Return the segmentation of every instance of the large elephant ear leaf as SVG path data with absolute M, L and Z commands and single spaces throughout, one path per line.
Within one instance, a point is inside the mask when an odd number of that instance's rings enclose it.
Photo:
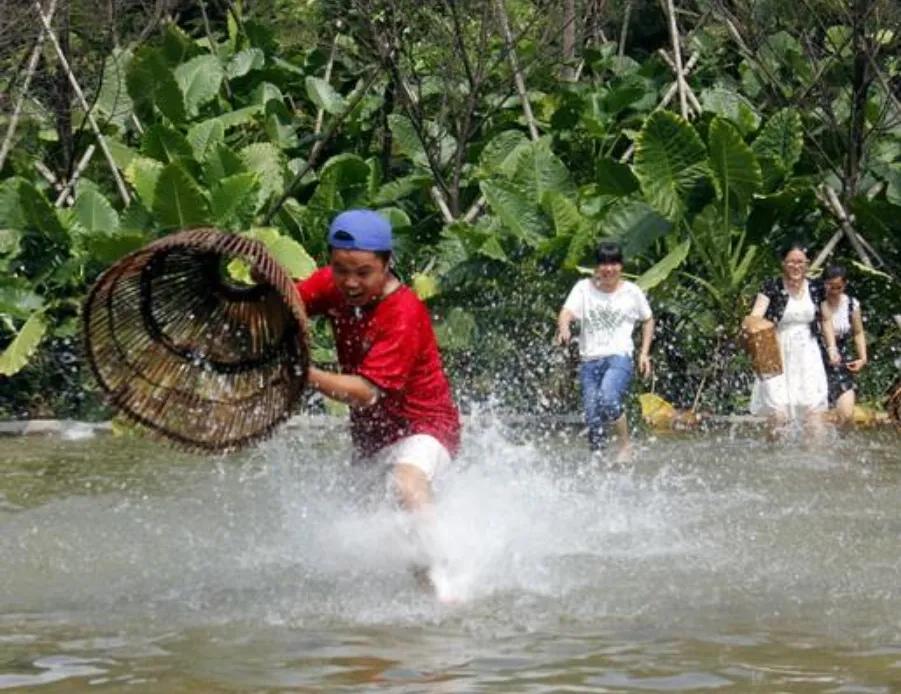
M 208 202 L 199 186 L 178 163 L 171 163 L 161 171 L 155 188 L 153 211 L 162 228 L 181 229 L 199 226 L 210 223 L 211 215 Z
M 515 172 L 513 178 L 514 182 L 526 191 L 529 198 L 540 204 L 545 194 L 552 192 L 556 192 L 575 197 L 576 189 L 569 171 L 561 159 L 554 154 L 547 140 L 540 140 L 518 150 Z
M 23 368 L 37 348 L 47 329 L 47 323 L 42 311 L 37 311 L 28 318 L 14 339 L 0 354 L 0 375 L 7 376 L 12 376 Z
M 87 188 L 79 192 L 74 207 L 76 218 L 82 227 L 89 233 L 107 232 L 108 233 L 117 231 L 119 227 L 119 219 L 118 214 L 106 198 L 93 188 Z
M 197 114 L 198 108 L 215 97 L 221 86 L 225 71 L 216 56 L 206 54 L 198 56 L 178 66 L 174 72 L 175 77 L 183 96 L 185 110 L 188 116 L 193 116 Z
M 497 179 L 493 181 L 482 181 L 479 186 L 490 207 L 508 230 L 512 232 L 519 240 L 529 246 L 537 246 L 544 238 L 544 226 L 536 206 L 525 190 L 504 179 Z
M 636 284 L 643 290 L 647 292 L 666 280 L 672 272 L 678 268 L 687 258 L 691 243 L 690 240 L 685 240 L 673 249 L 663 258 L 645 272 L 636 280 Z
M 148 123 L 154 120 L 152 110 L 154 106 L 173 123 L 182 123 L 186 116 L 184 98 L 174 74 L 158 51 L 148 47 L 143 47 L 138 50 L 128 66 L 126 77 L 127 90 L 140 117 Z
M 800 158 L 803 146 L 803 129 L 800 115 L 795 109 L 787 108 L 779 111 L 767 121 L 752 144 L 753 151 L 759 157 L 765 157 L 777 161 L 785 172 L 790 172 Z
M 761 190 L 762 184 L 761 168 L 752 150 L 744 141 L 736 128 L 727 121 L 720 118 L 714 118 L 709 129 L 709 161 L 718 198 L 736 209 L 746 209 L 753 195 Z
M 634 171 L 646 198 L 662 215 L 671 220 L 678 220 L 685 212 L 689 195 L 693 188 L 708 175 L 707 153 L 703 143 L 694 128 L 681 117 L 666 111 L 659 111 L 649 116 L 636 140 Z

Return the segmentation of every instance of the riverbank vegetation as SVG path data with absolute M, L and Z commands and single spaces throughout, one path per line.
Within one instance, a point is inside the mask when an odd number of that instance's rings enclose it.
M 195 225 L 254 234 L 298 275 L 324 260 L 324 230 L 334 213 L 356 205 L 377 208 L 392 220 L 398 241 L 397 270 L 429 302 L 456 391 L 463 403 L 489 403 L 515 410 L 558 412 L 578 409 L 570 354 L 551 347 L 555 315 L 574 279 L 591 269 L 593 247 L 602 236 L 621 241 L 628 259 L 626 270 L 650 294 L 658 320 L 653 390 L 680 407 L 727 413 L 745 409 L 752 375 L 736 337 L 762 278 L 778 273 L 776 247 L 790 237 L 810 244 L 814 274 L 830 261 L 850 267 L 853 291 L 864 307 L 871 362 L 861 376 L 862 399 L 875 404 L 898 374 L 901 355 L 901 6 L 893 0 L 751 0 L 553 0 L 309 0 L 144 0 L 23 0 L 0 8 L 0 409 L 0 416 L 101 416 L 103 411 L 79 350 L 79 307 L 94 278 L 117 258 L 164 234 Z M 326 329 L 316 324 L 312 337 L 316 361 L 335 361 Z

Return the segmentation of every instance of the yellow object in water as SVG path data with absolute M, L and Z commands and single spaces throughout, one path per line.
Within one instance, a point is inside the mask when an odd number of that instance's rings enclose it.
M 655 429 L 670 429 L 677 414 L 677 410 L 663 398 L 653 393 L 644 393 L 639 395 L 639 400 L 643 418 L 648 425 Z

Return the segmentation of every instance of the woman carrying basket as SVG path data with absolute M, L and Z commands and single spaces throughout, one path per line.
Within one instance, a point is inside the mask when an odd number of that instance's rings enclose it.
M 823 319 L 824 292 L 821 284 L 806 279 L 808 260 L 806 247 L 796 242 L 789 245 L 781 256 L 782 276 L 765 281 L 757 296 L 751 312 L 752 317 L 765 319 L 776 325 L 776 337 L 782 360 L 782 373 L 767 377 L 757 376 L 752 390 L 750 406 L 751 413 L 768 417 L 774 432 L 789 423 L 799 423 L 818 433 L 822 425 L 822 414 L 827 410 L 828 388 L 823 359 L 817 340 L 822 331 L 831 364 L 839 360 L 831 323 Z

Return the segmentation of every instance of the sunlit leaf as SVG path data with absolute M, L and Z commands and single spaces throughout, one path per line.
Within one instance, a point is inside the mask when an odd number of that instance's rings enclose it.
M 234 79 L 245 75 L 254 70 L 261 69 L 265 64 L 265 54 L 260 48 L 249 48 L 238 52 L 231 59 L 226 67 L 226 74 L 229 79 Z
M 200 187 L 178 163 L 173 163 L 166 166 L 161 172 L 155 189 L 153 211 L 158 221 L 163 228 L 183 229 L 210 224 L 212 215 L 209 208 L 209 204 Z
M 163 169 L 163 164 L 156 160 L 144 157 L 135 157 L 125 170 L 126 179 L 136 191 L 141 201 L 147 209 L 153 209 L 156 187 L 159 176 Z
M 709 160 L 715 186 L 720 199 L 743 209 L 747 206 L 754 194 L 760 191 L 762 179 L 760 167 L 750 147 L 745 143 L 736 129 L 728 121 L 715 117 L 709 128 Z
M 677 246 L 662 259 L 636 279 L 636 284 L 644 291 L 649 291 L 667 279 L 671 273 L 681 265 L 687 257 L 690 247 L 690 241 L 686 240 Z
M 193 152 L 193 158 L 200 163 L 206 159 L 214 147 L 224 141 L 225 128 L 221 120 L 217 118 L 202 121 L 192 126 L 188 131 L 187 136 L 187 140 L 191 147 Z
M 688 195 L 696 185 L 705 178 L 708 172 L 706 148 L 693 127 L 675 114 L 665 111 L 658 111 L 648 117 L 636 142 L 634 172 L 639 180 L 646 199 L 664 216 L 671 220 L 677 220 L 685 213 Z
M 11 376 L 25 367 L 46 333 L 47 323 L 42 311 L 37 311 L 28 318 L 13 340 L 0 355 L 0 375 Z
M 101 232 L 115 232 L 119 227 L 119 216 L 107 199 L 93 188 L 88 188 L 79 192 L 74 205 L 74 209 L 78 221 L 85 230 L 90 233 Z
M 333 115 L 339 114 L 346 110 L 346 104 L 344 99 L 326 80 L 312 76 L 307 76 L 305 82 L 306 91 L 309 98 L 320 108 Z
M 174 74 L 184 98 L 185 109 L 188 116 L 196 115 L 198 108 L 216 96 L 219 91 L 225 73 L 218 59 L 214 55 L 206 54 L 193 58 L 187 62 L 181 64 L 175 69 Z

